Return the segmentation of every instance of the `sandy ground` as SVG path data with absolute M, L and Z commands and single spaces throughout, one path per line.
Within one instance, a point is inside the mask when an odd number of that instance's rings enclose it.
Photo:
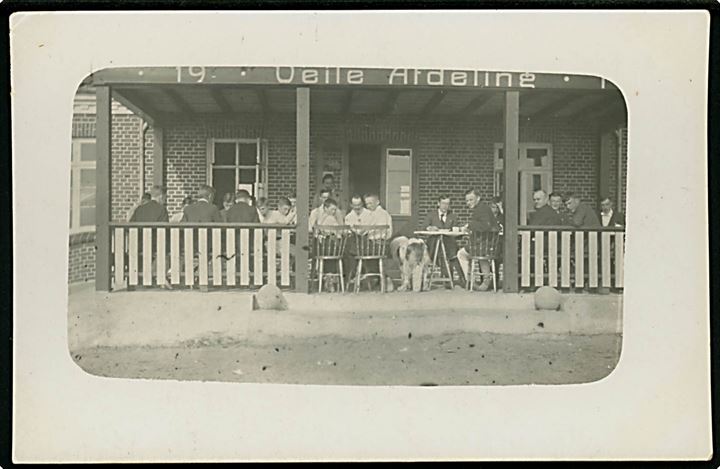
M 353 338 L 334 336 L 306 338 L 279 337 L 275 339 L 266 337 L 261 341 L 240 340 L 225 336 L 218 336 L 184 342 L 178 346 L 86 347 L 71 352 L 76 363 L 89 373 L 107 377 L 264 383 L 364 385 L 481 385 L 586 383 L 602 379 L 612 371 L 619 360 L 622 337 L 618 334 L 578 335 L 463 333 L 424 336 Z

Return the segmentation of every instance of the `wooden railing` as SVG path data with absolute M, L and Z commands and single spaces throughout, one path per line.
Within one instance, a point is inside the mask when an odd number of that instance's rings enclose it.
M 563 288 L 611 288 L 622 289 L 624 285 L 624 247 L 625 235 L 624 228 L 601 228 L 585 229 L 565 227 L 520 226 L 518 232 L 520 245 L 519 268 L 521 288 L 548 286 Z
M 112 255 L 111 274 L 114 281 L 113 290 L 129 287 L 160 287 L 164 285 L 207 288 L 211 287 L 258 288 L 265 284 L 277 285 L 283 288 L 290 287 L 294 279 L 291 252 L 291 239 L 296 227 L 277 225 L 221 223 L 193 224 L 187 223 L 111 223 Z

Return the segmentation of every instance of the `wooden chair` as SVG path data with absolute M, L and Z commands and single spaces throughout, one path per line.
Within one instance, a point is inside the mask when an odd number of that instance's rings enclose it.
M 313 228 L 314 244 L 314 250 L 315 272 L 317 273 L 318 289 L 318 293 L 322 292 L 324 275 L 339 277 L 341 290 L 343 293 L 345 290 L 343 264 L 343 258 L 349 233 L 348 226 L 333 226 L 317 225 Z M 338 266 L 338 272 L 334 273 L 325 273 L 325 261 L 336 261 Z
M 389 225 L 361 225 L 353 227 L 353 232 L 355 244 L 355 258 L 357 262 L 357 266 L 355 280 L 355 292 L 360 292 L 360 282 L 370 277 L 380 277 L 381 292 L 386 292 L 384 266 L 384 259 L 386 255 Z M 363 265 L 363 261 L 378 260 L 378 272 L 368 272 L 362 273 Z
M 499 249 L 500 233 L 495 231 L 479 231 L 470 233 L 469 239 L 467 247 L 470 258 L 469 274 L 466 280 L 468 290 L 472 291 L 475 281 L 475 272 L 476 264 L 479 268 L 479 261 L 488 261 L 490 265 L 490 274 L 479 272 L 480 277 L 491 276 L 493 285 L 493 291 L 497 292 L 497 283 L 496 260 Z

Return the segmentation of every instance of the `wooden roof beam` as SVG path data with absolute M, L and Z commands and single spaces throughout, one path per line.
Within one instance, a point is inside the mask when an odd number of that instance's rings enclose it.
M 168 88 L 163 89 L 164 92 L 182 112 L 188 115 L 191 115 L 195 113 L 191 106 L 188 104 L 176 90 Z
M 383 105 L 380 113 L 384 115 L 391 114 L 395 108 L 400 94 L 399 90 L 393 90 L 387 93 L 387 99 Z
M 229 102 L 224 95 L 221 89 L 213 87 L 210 91 L 212 97 L 215 102 L 224 114 L 233 114 L 233 109 Z
M 563 97 L 549 104 L 530 116 L 532 120 L 542 120 L 553 117 L 559 112 L 578 100 L 584 98 L 584 94 L 579 96 L 574 94 L 569 96 Z
M 120 90 L 112 88 L 112 97 L 132 112 L 140 117 L 151 125 L 154 125 L 156 121 L 160 119 L 160 112 L 151 105 L 135 90 L 126 89 Z
M 487 92 L 488 93 L 483 93 L 474 98 L 460 111 L 460 115 L 467 116 L 472 115 L 476 111 L 482 108 L 495 96 L 493 93 Z
M 429 117 L 433 110 L 435 110 L 442 101 L 445 98 L 446 94 L 445 90 L 438 90 L 434 94 L 428 102 L 423 108 L 420 114 L 423 117 Z

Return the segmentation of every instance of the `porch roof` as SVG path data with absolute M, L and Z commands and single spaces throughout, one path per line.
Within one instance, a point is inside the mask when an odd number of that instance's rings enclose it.
M 150 122 L 181 116 L 198 117 L 214 115 L 296 113 L 296 88 L 303 83 L 273 83 L 264 75 L 250 75 L 255 79 L 249 83 L 232 83 L 221 74 L 225 69 L 216 71 L 219 81 L 203 82 L 173 81 L 158 69 L 149 69 L 143 73 L 110 70 L 98 72 L 83 83 L 82 87 L 91 91 L 94 85 L 111 85 L 114 98 Z M 469 119 L 501 119 L 506 87 L 410 85 L 386 84 L 371 82 L 372 78 L 385 77 L 387 73 L 376 76 L 369 73 L 381 73 L 379 69 L 366 69 L 368 79 L 362 84 L 333 83 L 311 85 L 310 115 L 394 115 L 422 118 Z M 538 75 L 533 88 L 515 86 L 520 94 L 520 117 L 525 120 L 540 121 L 553 117 L 586 120 L 604 125 L 624 124 L 627 118 L 625 102 L 620 92 L 615 86 L 596 77 L 577 76 L 544 75 Z

